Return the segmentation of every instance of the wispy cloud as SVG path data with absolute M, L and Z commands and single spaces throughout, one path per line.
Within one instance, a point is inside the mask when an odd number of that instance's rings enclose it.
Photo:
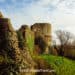
M 65 27 L 65 29 L 70 30 L 72 32 L 74 32 L 75 24 L 75 20 L 74 22 L 75 18 L 75 0 L 7 0 L 9 1 L 4 0 L 0 0 L 0 2 L 3 1 L 4 3 L 4 5 L 0 5 L 0 8 L 5 15 L 7 17 L 11 18 L 11 20 L 13 24 L 13 25 L 15 28 L 19 28 L 22 24 L 28 24 L 30 25 L 36 22 L 48 22 L 52 24 L 53 28 L 54 31 L 56 28 L 60 28 L 61 29 Z

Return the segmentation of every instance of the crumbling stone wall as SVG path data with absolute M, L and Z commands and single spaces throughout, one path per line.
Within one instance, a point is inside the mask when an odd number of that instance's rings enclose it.
M 18 46 L 18 42 L 17 35 L 13 28 L 12 27 L 11 22 L 10 24 L 10 19 L 6 18 L 0 18 L 0 48 L 1 52 L 3 49 L 6 53 L 7 52 L 8 55 L 12 57 L 10 58 L 17 60 L 17 56 L 21 56 L 19 55 L 17 54 L 21 54 L 20 53 Z
M 49 48 L 48 48 L 51 44 L 51 24 L 47 23 L 35 23 L 35 24 L 31 26 L 31 30 L 34 32 L 35 38 L 36 39 L 36 38 L 40 39 L 37 37 L 41 37 L 43 39 L 41 40 L 45 40 L 44 41 L 46 45 L 45 44 L 46 47 L 44 53 L 47 54 L 49 53 Z M 40 42 L 40 40 L 38 43 L 39 46 Z M 34 41 L 36 42 L 37 40 Z M 43 44 L 42 42 L 41 44 Z M 35 45 L 36 45 L 36 44 L 35 43 Z M 36 50 L 36 49 L 35 48 L 35 50 Z
M 0 58 L 1 56 L 3 60 L 0 64 L 0 75 L 35 75 L 35 73 L 31 72 L 28 73 L 27 71 L 27 73 L 22 71 L 23 70 L 25 69 L 23 68 L 28 69 L 34 69 L 35 67 L 35 65 L 37 69 L 38 69 L 36 65 L 37 65 L 41 65 L 41 63 L 34 62 L 34 60 L 32 58 L 33 51 L 35 46 L 34 45 L 34 41 L 35 43 L 34 39 L 37 37 L 41 36 L 42 38 L 43 41 L 44 39 L 43 43 L 44 41 L 47 45 L 46 48 L 47 48 L 49 44 L 47 44 L 49 42 L 47 41 L 48 39 L 44 37 L 46 36 L 50 33 L 47 33 L 51 31 L 48 30 L 46 33 L 45 30 L 46 24 L 44 24 L 40 25 L 42 24 L 32 26 L 31 29 L 26 25 L 24 25 L 17 31 L 14 30 L 11 24 L 10 19 L 6 18 L 5 19 L 1 13 L 0 14 Z M 34 28 L 35 29 L 36 26 L 36 29 L 40 27 L 40 31 L 41 29 L 40 33 L 37 29 L 35 32 Z M 46 30 L 48 28 L 47 26 Z M 44 25 L 44 27 L 42 26 Z M 31 30 L 32 28 L 32 32 Z
M 27 64 L 27 67 L 30 69 L 34 69 L 35 65 L 36 65 L 32 58 L 34 47 L 34 34 L 30 29 L 28 26 L 29 25 L 22 25 L 22 27 L 17 31 L 19 43 L 19 47 L 20 47 L 23 60 L 23 65 L 24 63 Z M 26 72 L 20 74 L 25 75 L 23 74 L 28 75 L 33 75 L 34 73 L 29 72 L 31 73 L 24 73 Z M 24 68 L 24 64 L 23 67 L 20 68 Z M 26 66 L 25 66 L 25 67 L 26 67 Z
M 18 38 L 18 36 L 16 32 L 13 28 L 10 22 L 10 19 L 6 18 L 4 18 L 3 19 L 2 14 L 0 14 L 0 53 L 4 59 L 5 60 L 6 58 L 6 61 L 4 61 L 1 63 L 0 64 L 0 68 L 1 72 L 0 70 L 0 75 L 6 75 L 4 74 L 8 75 L 12 75 L 10 74 L 17 75 L 23 75 L 21 74 L 26 75 L 33 75 L 33 73 L 24 73 L 19 70 L 22 68 L 30 68 L 30 69 L 34 68 L 34 63 L 32 59 L 30 52 L 29 54 L 29 50 L 26 45 L 22 50 L 19 46 L 19 43 L 21 43 Z M 25 32 L 25 36 L 26 38 L 25 40 L 26 42 L 27 38 L 26 36 L 27 36 Z M 12 67 L 12 71 L 11 69 Z M 17 72 L 16 70 L 17 68 Z M 18 72 L 20 73 L 17 73 Z
M 24 45 L 23 43 L 24 47 L 28 47 L 29 50 L 33 52 L 34 46 L 34 32 L 32 32 L 28 26 L 29 25 L 22 25 L 22 27 L 18 30 L 18 34 L 20 34 L 17 36 L 21 35 L 19 38 L 18 36 L 19 40 L 19 41 L 23 39 Z
M 1 64 L 0 62 L 0 75 L 5 75 L 3 74 L 10 75 L 11 73 L 16 74 L 17 71 L 14 69 L 17 68 L 17 64 L 21 61 L 21 57 L 19 48 L 18 47 L 18 40 L 17 35 L 12 26 L 10 22 L 10 19 L 6 18 L 3 18 L 1 15 L 0 20 L 0 55 L 3 57 L 4 61 L 3 60 Z

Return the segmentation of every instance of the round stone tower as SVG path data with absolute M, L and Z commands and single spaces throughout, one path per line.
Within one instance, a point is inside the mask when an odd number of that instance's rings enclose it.
M 31 30 L 34 32 L 35 36 L 35 38 L 40 37 L 38 36 L 42 37 L 42 38 L 46 44 L 46 48 L 44 52 L 44 53 L 48 54 L 49 53 L 49 49 L 48 48 L 51 44 L 51 24 L 47 23 L 35 23 L 35 24 L 31 26 Z M 38 44 L 39 46 L 40 41 Z M 35 41 L 36 41 L 36 40 L 35 39 Z M 42 42 L 42 44 L 43 44 L 43 43 Z

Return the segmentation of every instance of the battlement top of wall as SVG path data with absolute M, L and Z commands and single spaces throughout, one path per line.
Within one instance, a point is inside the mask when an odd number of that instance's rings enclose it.
M 29 27 L 28 25 L 22 25 L 21 28 L 26 29 L 30 28 Z
M 2 13 L 0 11 L 0 30 L 8 30 L 8 29 L 12 31 L 14 31 L 14 30 L 11 23 L 10 19 L 8 18 L 3 17 Z
M 0 18 L 3 18 L 3 16 L 1 12 L 0 13 Z
M 51 24 L 49 23 L 36 23 L 32 25 L 32 27 L 35 26 L 40 27 L 38 26 L 42 27 L 46 27 L 44 26 L 51 27 Z
M 36 28 L 51 28 L 51 24 L 49 23 L 36 23 L 32 25 L 31 28 L 31 29 Z
M 9 18 L 5 18 L 1 12 L 0 13 L 0 23 L 10 22 L 10 19 Z
M 0 18 L 0 23 L 3 22 L 9 22 L 11 20 L 8 18 Z
M 22 25 L 20 29 L 18 30 L 25 30 L 29 29 L 29 26 L 27 25 Z
M 44 24 L 50 25 L 50 23 L 34 23 L 36 24 L 32 24 L 34 25 L 38 24 L 42 25 L 46 25 Z

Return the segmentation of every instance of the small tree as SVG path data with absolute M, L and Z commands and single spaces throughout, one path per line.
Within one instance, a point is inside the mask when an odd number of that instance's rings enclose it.
M 56 34 L 60 42 L 60 48 L 59 53 L 62 57 L 64 53 L 64 46 L 69 45 L 67 44 L 71 41 L 70 40 L 73 36 L 70 32 L 59 30 L 55 32 L 57 33 Z

